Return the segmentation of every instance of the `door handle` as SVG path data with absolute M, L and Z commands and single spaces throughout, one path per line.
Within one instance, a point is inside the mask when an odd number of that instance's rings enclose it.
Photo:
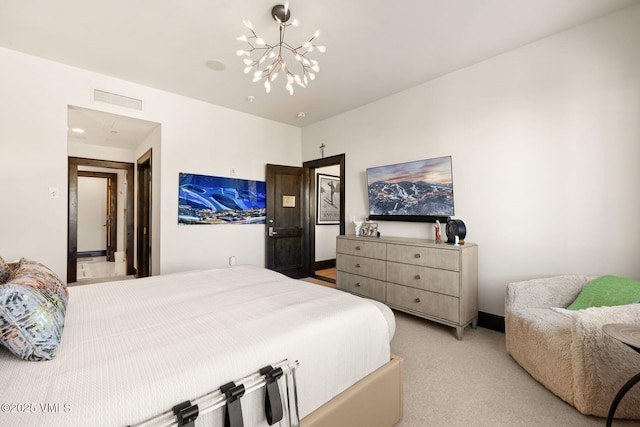
M 274 231 L 274 221 L 271 219 L 272 220 L 268 220 L 269 225 L 268 230 L 268 234 L 267 232 L 268 237 L 272 237 L 278 234 L 276 233 L 278 232 Z

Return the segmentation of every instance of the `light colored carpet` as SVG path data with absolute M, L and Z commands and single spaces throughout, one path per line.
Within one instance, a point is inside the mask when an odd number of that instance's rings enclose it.
M 604 426 L 606 419 L 585 416 L 547 390 L 518 365 L 505 351 L 505 334 L 482 328 L 465 328 L 463 341 L 458 341 L 452 328 L 395 311 L 397 326 L 396 333 L 392 341 L 392 352 L 404 357 L 405 380 L 404 387 L 404 417 L 397 427 L 458 426 L 524 427 L 550 426 L 577 427 Z M 616 420 L 612 424 L 616 427 L 640 426 L 640 421 Z

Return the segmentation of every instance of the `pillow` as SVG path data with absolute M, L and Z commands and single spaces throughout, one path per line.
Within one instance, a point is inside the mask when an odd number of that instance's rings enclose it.
M 66 287 L 55 273 L 47 267 L 37 262 L 21 258 L 16 268 L 15 267 L 14 277 L 21 276 L 32 276 L 40 279 L 39 284 L 43 287 L 54 293 L 60 297 L 66 310 L 68 295 L 68 291 Z
M 590 282 L 585 286 L 571 305 L 566 309 L 573 310 L 578 310 L 591 307 L 625 305 L 640 302 L 640 282 L 615 276 L 607 275 L 596 279 Z
M 12 270 L 8 263 L 6 263 L 4 259 L 0 256 L 0 284 L 6 283 L 9 279 L 12 273 Z
M 10 281 L 4 284 L 0 284 L 0 343 L 15 355 L 25 360 L 36 361 L 49 360 L 53 358 L 61 339 L 68 296 L 67 289 L 53 272 L 41 264 L 28 261 L 23 259 Z

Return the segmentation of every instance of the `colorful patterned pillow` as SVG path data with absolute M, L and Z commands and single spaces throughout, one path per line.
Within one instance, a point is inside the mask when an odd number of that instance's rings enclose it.
M 1 256 L 0 259 L 0 284 L 6 283 L 9 279 L 11 275 L 12 271 L 11 267 L 5 261 Z
M 49 360 L 53 358 L 61 339 L 68 296 L 67 289 L 52 271 L 41 264 L 23 260 L 9 282 L 0 285 L 0 343 L 21 359 L 34 361 Z
M 68 291 L 66 287 L 55 273 L 47 267 L 37 262 L 21 258 L 16 268 L 15 267 L 14 277 L 21 276 L 33 276 L 39 278 L 41 286 L 56 294 L 62 301 L 65 309 L 66 309 L 68 298 Z

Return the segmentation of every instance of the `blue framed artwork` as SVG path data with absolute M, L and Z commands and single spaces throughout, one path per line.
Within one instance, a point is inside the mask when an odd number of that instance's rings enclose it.
M 264 224 L 266 216 L 266 182 L 258 181 L 183 173 L 179 173 L 178 225 L 203 224 Z

